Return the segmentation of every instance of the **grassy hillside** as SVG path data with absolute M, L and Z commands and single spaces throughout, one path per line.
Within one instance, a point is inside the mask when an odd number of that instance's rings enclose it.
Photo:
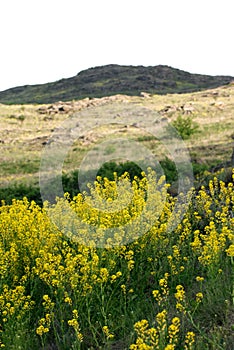
M 88 69 L 81 72 L 75 76 L 67 79 L 62 79 L 58 81 L 44 84 L 29 86 L 31 85 L 17 87 L 0 92 L 0 102 L 8 104 L 21 104 L 50 103 L 61 100 L 65 101 L 74 100 L 78 100 L 87 97 L 102 97 L 116 94 L 139 95 L 142 91 L 154 94 L 181 93 L 196 91 L 212 88 L 227 84 L 234 79 L 233 77 L 225 76 L 213 76 L 194 74 L 170 67 L 161 65 L 153 67 L 133 66 L 108 65 Z
M 229 85 L 220 88 L 198 92 L 183 94 L 155 95 L 146 97 L 114 96 L 108 98 L 83 100 L 78 103 L 74 103 L 47 105 L 6 105 L 0 104 L 0 127 L 1 131 L 0 142 L 1 151 L 0 156 L 1 168 L 0 166 L 1 188 L 8 187 L 16 182 L 38 185 L 38 179 L 42 150 L 52 133 L 69 115 L 76 113 L 79 123 L 80 113 L 84 111 L 87 119 L 91 118 L 95 112 L 100 121 L 103 116 L 106 106 L 118 112 L 118 108 L 125 104 L 133 106 L 144 106 L 159 113 L 161 117 L 172 123 L 178 122 L 178 118 L 190 119 L 198 128 L 195 133 L 189 136 L 185 141 L 190 154 L 194 169 L 196 175 L 203 170 L 218 168 L 230 164 L 233 148 L 234 121 L 233 117 L 234 103 L 234 85 Z M 86 152 L 94 148 L 96 144 L 113 137 L 120 137 L 133 138 L 152 150 L 158 160 L 162 161 L 171 156 L 163 151 L 158 141 L 132 123 L 128 125 L 107 125 L 87 132 L 74 142 L 69 151 L 65 160 L 63 168 L 64 174 L 78 169 L 81 162 Z M 82 120 L 82 125 L 85 126 L 85 120 Z M 106 150 L 107 153 L 113 150 Z

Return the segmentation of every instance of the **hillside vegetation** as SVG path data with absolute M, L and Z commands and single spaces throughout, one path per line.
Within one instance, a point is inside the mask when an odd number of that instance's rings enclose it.
M 175 94 L 157 94 L 145 93 L 140 96 L 118 95 L 82 99 L 78 101 L 63 101 L 46 104 L 0 104 L 0 280 L 0 348 L 12 350 L 214 350 L 232 350 L 234 322 L 234 183 L 234 84 L 206 90 Z M 151 115 L 156 115 L 155 124 L 166 123 L 173 126 L 184 141 L 190 155 L 196 185 L 188 193 L 177 196 L 178 176 L 174 157 L 157 137 L 140 127 L 139 119 L 134 119 L 140 109 L 140 119 L 147 121 Z M 60 150 L 69 146 L 60 175 L 65 195 L 57 199 L 53 205 L 43 206 L 39 184 L 43 148 L 54 144 L 53 132 Z M 140 155 L 144 147 L 152 151 L 166 177 L 152 171 L 144 172 L 132 162 L 121 159 L 104 163 L 100 169 L 96 169 L 95 160 L 106 155 L 114 158 L 118 143 L 104 143 L 120 137 L 122 141 L 131 139 L 139 143 Z M 107 178 L 98 177 L 89 187 L 91 197 L 87 192 L 79 193 L 77 177 L 81 162 L 92 151 L 89 171 Z M 55 171 L 51 157 L 43 176 Z M 76 126 L 65 128 L 62 123 L 72 118 Z M 70 144 L 74 131 L 83 129 Z M 170 143 L 172 134 L 168 131 L 164 138 Z M 124 114 L 124 124 L 118 124 L 117 119 Z M 38 101 L 50 96 L 37 94 Z M 54 185 L 51 181 L 47 187 L 49 192 Z
M 196 176 L 206 170 L 218 169 L 223 166 L 234 166 L 230 163 L 233 151 L 233 143 L 234 121 L 233 115 L 234 105 L 234 86 L 230 84 L 216 89 L 184 94 L 150 95 L 143 97 L 134 97 L 120 95 L 98 99 L 86 99 L 78 102 L 62 103 L 50 105 L 15 105 L 11 106 L 0 104 L 0 127 L 1 131 L 0 142 L 1 152 L 0 156 L 1 166 L 0 170 L 1 182 L 1 188 L 9 186 L 16 182 L 25 183 L 38 186 L 38 179 L 41 155 L 43 149 L 53 132 L 62 122 L 75 113 L 78 123 L 81 119 L 80 113 L 84 111 L 87 119 L 92 118 L 93 112 L 98 113 L 100 120 L 103 116 L 106 106 L 118 112 L 123 103 L 132 106 L 142 106 L 157 112 L 161 118 L 165 118 L 170 123 L 178 123 L 181 119 L 196 125 L 195 132 L 184 140 L 189 151 Z M 163 153 L 159 143 L 153 136 L 146 133 L 135 125 L 116 125 L 112 124 L 88 131 L 74 142 L 66 158 L 63 169 L 64 174 L 78 169 L 79 165 L 85 154 L 97 144 L 109 138 L 118 137 L 131 137 L 152 150 L 159 160 L 163 160 L 167 157 L 171 158 L 170 154 Z M 183 132 L 187 128 L 182 125 Z M 87 123 L 82 119 L 83 126 Z
M 62 101 L 77 100 L 88 97 L 90 98 L 108 96 L 116 94 L 124 94 L 134 96 L 140 95 L 141 91 L 155 94 L 182 93 L 196 91 L 213 88 L 230 83 L 234 78 L 229 76 L 212 76 L 197 74 L 193 74 L 167 66 L 160 65 L 152 67 L 136 66 L 121 66 L 112 64 L 88 69 L 80 72 L 76 76 L 50 83 L 30 86 L 31 85 L 16 87 L 0 92 L 0 103 L 14 104 L 37 103 L 50 103 L 62 100 Z

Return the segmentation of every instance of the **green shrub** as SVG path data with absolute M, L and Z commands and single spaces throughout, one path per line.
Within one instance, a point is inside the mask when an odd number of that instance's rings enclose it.
M 35 201 L 38 205 L 42 206 L 42 201 L 39 186 L 27 185 L 21 183 L 17 184 L 14 184 L 5 188 L 0 188 L 0 206 L 1 204 L 2 199 L 5 203 L 10 205 L 12 203 L 12 199 L 22 199 L 26 197 L 31 201 Z
M 0 204 L 2 199 L 7 204 L 11 204 L 12 199 L 22 199 L 26 196 L 30 201 L 34 200 L 38 205 L 42 206 L 42 200 L 39 185 L 27 185 L 20 183 L 16 183 L 6 187 L 0 189 Z M 114 180 L 114 176 L 113 173 L 116 172 L 118 176 L 128 172 L 132 181 L 135 176 L 142 177 L 141 174 L 142 171 L 140 167 L 133 162 L 127 162 L 118 164 L 114 162 L 109 162 L 104 164 L 98 171 L 94 170 L 87 172 L 86 177 L 91 179 L 96 177 L 95 175 L 103 177 L 106 177 L 110 180 Z M 77 195 L 80 191 L 78 181 L 78 169 L 69 173 L 62 174 L 62 181 L 63 189 L 64 193 L 68 192 L 71 198 Z M 53 181 L 47 184 L 49 192 L 56 194 L 56 190 L 57 182 Z M 50 200 L 55 200 L 55 198 L 53 199 Z
M 167 183 L 171 183 L 170 184 L 178 179 L 178 175 L 175 163 L 170 159 L 168 157 L 164 157 L 166 158 L 160 161 L 160 165 L 162 166 L 164 173 L 165 174 Z
M 98 170 L 97 176 L 106 177 L 110 180 L 114 180 L 114 176 L 113 173 L 115 172 L 119 176 L 120 176 L 126 172 L 128 172 L 131 180 L 133 180 L 135 175 L 136 177 L 142 178 L 141 174 L 142 170 L 136 163 L 127 161 L 129 162 L 118 163 L 120 164 L 113 162 L 110 162 L 104 163 L 102 167 Z
M 179 115 L 176 120 L 172 122 L 172 126 L 175 128 L 182 138 L 182 139 L 186 140 L 190 138 L 190 136 L 197 132 L 199 128 L 198 124 L 193 121 L 191 117 L 187 116 L 188 117 L 183 117 L 180 115 Z

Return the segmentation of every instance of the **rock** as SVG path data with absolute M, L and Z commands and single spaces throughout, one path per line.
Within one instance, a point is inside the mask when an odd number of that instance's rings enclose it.
M 162 110 L 159 111 L 160 114 L 172 113 L 177 111 L 181 112 L 185 114 L 191 114 L 195 110 L 191 102 L 190 104 L 177 106 L 175 105 L 169 105 L 165 106 Z
M 141 97 L 146 98 L 150 98 L 151 96 L 151 94 L 146 92 L 142 92 L 140 93 Z
M 134 123 L 130 125 L 133 127 L 134 127 L 138 128 L 139 126 L 140 125 L 136 122 L 134 122 Z
M 161 114 L 169 113 L 172 112 L 176 112 L 178 109 L 179 108 L 173 105 L 171 106 L 172 105 L 168 105 L 166 106 L 161 110 L 158 112 Z
M 189 105 L 184 105 L 183 107 L 183 111 L 185 114 L 189 114 L 193 113 L 195 109 L 194 108 L 193 106 Z
M 224 106 L 224 103 L 221 101 L 219 101 L 215 103 L 215 106 L 219 109 L 223 110 Z
M 93 99 L 88 98 L 88 97 L 82 100 L 76 101 L 69 101 L 67 102 L 59 101 L 53 104 L 39 107 L 37 111 L 41 114 L 67 114 L 82 110 L 83 109 L 97 106 L 102 105 L 116 101 L 120 101 L 123 102 L 127 100 L 127 96 L 123 95 L 113 95 L 115 96 L 111 96 L 99 98 L 91 98 Z
M 42 114 L 46 114 L 48 109 L 48 107 L 44 106 L 40 106 L 42 107 L 38 108 L 38 111 L 37 109 L 38 113 Z

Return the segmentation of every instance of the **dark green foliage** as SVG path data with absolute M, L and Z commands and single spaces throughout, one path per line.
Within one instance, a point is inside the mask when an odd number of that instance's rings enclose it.
M 21 115 L 23 114 L 19 115 L 17 119 L 22 123 L 25 119 L 25 115 Z
M 101 176 L 102 178 L 106 177 L 110 180 L 114 180 L 114 173 L 117 173 L 117 176 L 120 176 L 126 172 L 128 172 L 131 182 L 136 175 L 138 178 L 142 178 L 142 170 L 139 165 L 133 162 L 127 162 L 120 163 L 112 162 L 108 162 L 102 165 L 102 166 L 98 171 L 94 170 L 87 173 L 87 178 L 95 178 L 95 176 Z M 13 198 L 17 199 L 21 199 L 26 196 L 30 200 L 34 200 L 37 204 L 42 205 L 42 200 L 39 185 L 14 184 L 5 188 L 0 188 L 0 200 L 4 200 L 8 204 L 10 204 Z M 78 169 L 69 173 L 62 174 L 63 193 L 69 193 L 71 198 L 72 198 L 80 192 L 78 181 Z M 166 181 L 169 183 L 172 183 L 177 180 L 178 177 L 176 167 L 174 162 L 168 158 L 163 159 L 165 160 L 160 161 L 160 164 L 166 177 Z M 48 190 L 52 193 L 56 194 L 56 188 L 52 188 L 56 185 L 56 181 L 48 184 Z M 55 198 L 51 198 L 51 202 L 55 200 Z
M 41 206 L 42 204 L 42 200 L 39 185 L 14 184 L 5 188 L 0 188 L 0 201 L 4 200 L 6 204 L 11 204 L 12 199 L 21 199 L 26 196 L 30 201 L 33 200 Z M 110 162 L 104 164 L 99 170 L 98 172 L 95 170 L 91 172 L 87 173 L 87 178 L 95 178 L 95 175 L 103 177 L 107 177 L 108 179 L 113 180 L 114 178 L 113 172 L 116 172 L 118 176 L 128 172 L 132 181 L 135 176 L 141 177 L 141 168 L 134 163 L 130 162 L 122 163 L 118 164 L 114 162 Z M 63 189 L 64 193 L 69 192 L 71 199 L 80 192 L 78 184 L 78 170 L 76 170 L 62 175 L 62 181 Z M 56 186 L 56 181 L 48 184 L 48 189 L 52 193 L 56 193 L 56 188 L 52 187 Z M 55 197 L 50 200 L 54 201 Z
M 4 200 L 6 204 L 11 204 L 13 198 L 14 199 L 23 199 L 23 197 L 27 197 L 29 201 L 35 201 L 38 205 L 42 205 L 41 195 L 40 194 L 40 190 L 38 186 L 29 185 L 21 184 L 14 184 L 14 185 L 4 188 L 0 188 L 0 205 L 2 200 Z
M 152 141 L 156 140 L 156 137 L 152 135 L 142 135 L 144 136 L 140 136 L 136 139 L 140 142 L 145 141 Z
M 114 180 L 114 172 L 117 173 L 117 176 L 120 176 L 126 172 L 128 172 L 129 175 L 131 180 L 133 180 L 135 175 L 136 177 L 142 178 L 141 174 L 142 170 L 136 163 L 132 162 L 127 162 L 116 164 L 118 163 L 112 162 L 107 162 L 100 168 L 97 174 L 97 175 L 102 177 L 106 177 L 110 180 Z
M 72 198 L 80 192 L 79 190 L 78 181 L 78 171 L 76 170 L 68 174 L 63 174 L 62 179 L 63 189 L 65 193 L 68 192 Z
M 11 114 L 9 117 L 9 119 L 14 119 L 18 120 L 22 123 L 25 119 L 26 118 L 25 115 L 22 114 L 20 115 Z
M 160 165 L 162 166 L 164 173 L 166 177 L 166 182 L 170 184 L 178 179 L 178 175 L 175 163 L 170 159 L 167 156 L 164 160 L 160 161 Z
M 207 164 L 203 164 L 193 163 L 193 170 L 194 176 L 198 176 L 203 174 L 204 172 L 209 170 L 209 168 Z
M 114 173 L 117 173 L 117 176 L 120 176 L 126 172 L 128 172 L 132 182 L 135 176 L 142 179 L 142 170 L 136 163 L 132 162 L 117 163 L 115 162 L 106 162 L 98 171 L 94 170 L 89 172 L 86 177 L 91 179 L 95 179 L 95 176 L 107 177 L 110 180 L 114 180 Z M 2 199 L 7 204 L 11 204 L 12 199 L 21 199 L 26 196 L 30 201 L 34 200 L 38 205 L 42 206 L 42 200 L 39 185 L 28 185 L 20 183 L 17 183 L 4 188 L 0 188 L 0 204 Z M 80 192 L 78 181 L 78 169 L 69 173 L 63 174 L 62 177 L 63 193 L 69 193 L 71 198 L 72 198 Z M 159 162 L 166 177 L 166 182 L 175 186 L 178 179 L 178 172 L 175 163 L 167 157 Z M 203 176 L 210 168 L 205 164 L 201 164 L 193 163 L 193 169 L 194 175 L 197 179 L 197 186 L 199 187 L 201 183 L 208 184 L 209 180 L 214 174 Z M 228 182 L 232 181 L 231 174 L 231 168 L 218 173 L 217 177 L 227 183 Z M 51 192 L 56 194 L 56 187 L 53 191 L 54 182 L 47 185 Z

